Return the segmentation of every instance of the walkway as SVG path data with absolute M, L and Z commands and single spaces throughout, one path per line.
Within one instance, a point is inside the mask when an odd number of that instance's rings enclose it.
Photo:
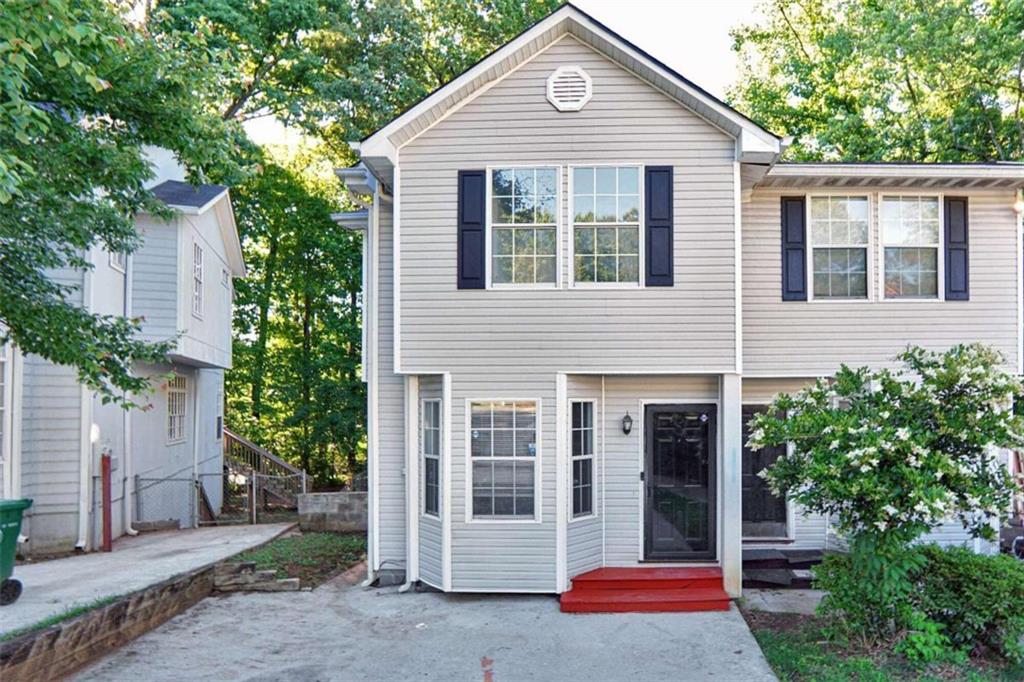
M 187 572 L 210 565 L 247 549 L 264 543 L 290 528 L 292 524 L 266 524 L 217 527 L 143 534 L 118 540 L 110 554 L 101 552 L 16 566 L 14 576 L 24 584 L 24 592 L 15 604 L 2 607 L 0 611 L 0 634 L 32 625 L 73 608 L 90 604 L 98 600 L 127 594 Z
M 436 593 L 398 593 L 396 588 L 364 589 L 337 579 L 309 593 L 239 594 L 204 601 L 78 674 L 79 681 L 144 680 L 148 682 L 189 680 L 317 680 L 321 682 L 357 680 L 590 680 L 606 682 L 621 680 L 703 680 L 756 682 L 775 678 L 741 615 L 734 606 L 727 612 L 575 615 L 561 613 L 555 596 L 448 595 Z

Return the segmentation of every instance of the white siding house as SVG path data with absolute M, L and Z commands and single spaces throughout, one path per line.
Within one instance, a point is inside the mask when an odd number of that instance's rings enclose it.
M 358 144 L 362 165 L 337 173 L 371 208 L 337 216 L 339 223 L 365 231 L 365 377 L 369 385 L 370 568 L 374 575 L 391 572 L 447 591 L 563 593 L 578 574 L 602 567 L 712 567 L 720 570 L 729 595 L 739 595 L 743 547 L 822 549 L 834 543 L 828 520 L 767 496 L 755 476 L 753 454 L 743 448 L 744 414 L 837 369 L 840 364 L 886 366 L 909 342 L 937 348 L 978 340 L 1002 350 L 1009 370 L 1021 372 L 1021 165 L 827 165 L 778 163 L 787 142 L 760 127 L 580 11 L 567 4 Z M 949 544 L 967 542 L 964 532 L 951 524 L 934 535 Z M 896 239 L 910 222 L 924 236 L 910 245 Z
M 122 536 L 134 522 L 176 520 L 184 527 L 197 522 L 194 480 L 222 471 L 222 443 L 217 420 L 222 414 L 223 371 L 231 366 L 232 277 L 245 275 L 227 187 L 204 185 L 196 187 L 183 182 L 182 169 L 158 151 L 153 154 L 157 175 L 154 194 L 176 210 L 170 221 L 143 214 L 135 218 L 142 245 L 130 255 L 110 254 L 97 247 L 88 254 L 91 270 L 58 272 L 51 276 L 74 286 L 73 301 L 96 313 L 144 318 L 142 336 L 151 341 L 176 340 L 164 365 L 135 367 L 137 375 L 152 377 L 153 393 L 135 399 L 149 403 L 149 409 L 126 410 L 104 402 L 79 384 L 73 368 L 54 364 L 11 347 L 0 348 L 0 449 L 3 497 L 29 497 L 34 501 L 23 522 L 24 551 L 35 555 L 98 548 L 102 530 L 100 456 L 112 457 L 112 536 Z M 220 506 L 220 485 L 211 485 L 205 490 L 212 506 Z M 201 296 L 202 306 L 194 309 L 191 301 Z

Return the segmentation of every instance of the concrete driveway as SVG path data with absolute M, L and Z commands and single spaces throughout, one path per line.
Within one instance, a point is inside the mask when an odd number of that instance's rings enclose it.
M 309 680 L 461 680 L 491 682 L 510 680 L 579 680 L 601 682 L 620 680 L 690 680 L 751 681 L 776 679 L 737 609 L 714 613 L 562 615 L 553 596 L 446 595 L 435 593 L 398 593 L 395 587 L 377 590 L 351 587 L 339 579 L 309 593 L 243 594 L 211 598 L 80 673 L 77 680 Z

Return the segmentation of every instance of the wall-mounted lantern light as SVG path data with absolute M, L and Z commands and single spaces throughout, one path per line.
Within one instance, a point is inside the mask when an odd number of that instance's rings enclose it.
M 625 435 L 629 435 L 631 431 L 633 423 L 633 419 L 631 417 L 628 412 L 622 419 L 622 430 Z

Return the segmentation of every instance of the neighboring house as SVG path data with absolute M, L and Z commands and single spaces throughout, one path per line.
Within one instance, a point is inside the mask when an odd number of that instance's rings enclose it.
M 177 212 L 170 221 L 140 214 L 135 221 L 143 242 L 133 254 L 111 254 L 95 246 L 88 255 L 91 271 L 59 271 L 52 276 L 75 287 L 75 302 L 96 313 L 144 318 L 143 336 L 151 341 L 177 340 L 165 364 L 135 367 L 135 372 L 154 378 L 149 410 L 126 410 L 103 401 L 78 383 L 75 370 L 20 352 L 15 346 L 0 347 L 0 448 L 3 498 L 28 497 L 34 500 L 23 524 L 24 552 L 41 554 L 99 547 L 102 531 L 100 457 L 108 453 L 112 459 L 113 537 L 130 532 L 131 522 L 177 520 L 184 526 L 194 525 L 198 516 L 194 480 L 201 480 L 211 507 L 219 509 L 222 487 L 223 373 L 231 364 L 232 279 L 245 273 L 227 187 L 212 185 L 189 186 L 181 169 L 165 151 L 150 152 L 157 174 L 152 191 Z
M 1002 351 L 1010 371 L 1021 371 L 1021 200 L 1024 166 L 1011 164 L 779 164 L 786 143 L 572 6 L 564 6 L 356 145 L 363 166 L 337 172 L 369 209 L 337 216 L 339 223 L 365 231 L 366 375 L 369 399 L 370 569 L 456 592 L 566 592 L 572 578 L 597 567 L 720 566 L 729 595 L 739 595 L 744 547 L 823 548 L 830 543 L 827 521 L 773 498 L 753 474 L 779 453 L 746 450 L 744 421 L 774 397 L 835 372 L 841 363 L 887 367 L 908 343 L 942 350 L 958 342 L 980 341 Z M 932 537 L 952 544 L 969 540 L 957 524 L 938 528 Z

